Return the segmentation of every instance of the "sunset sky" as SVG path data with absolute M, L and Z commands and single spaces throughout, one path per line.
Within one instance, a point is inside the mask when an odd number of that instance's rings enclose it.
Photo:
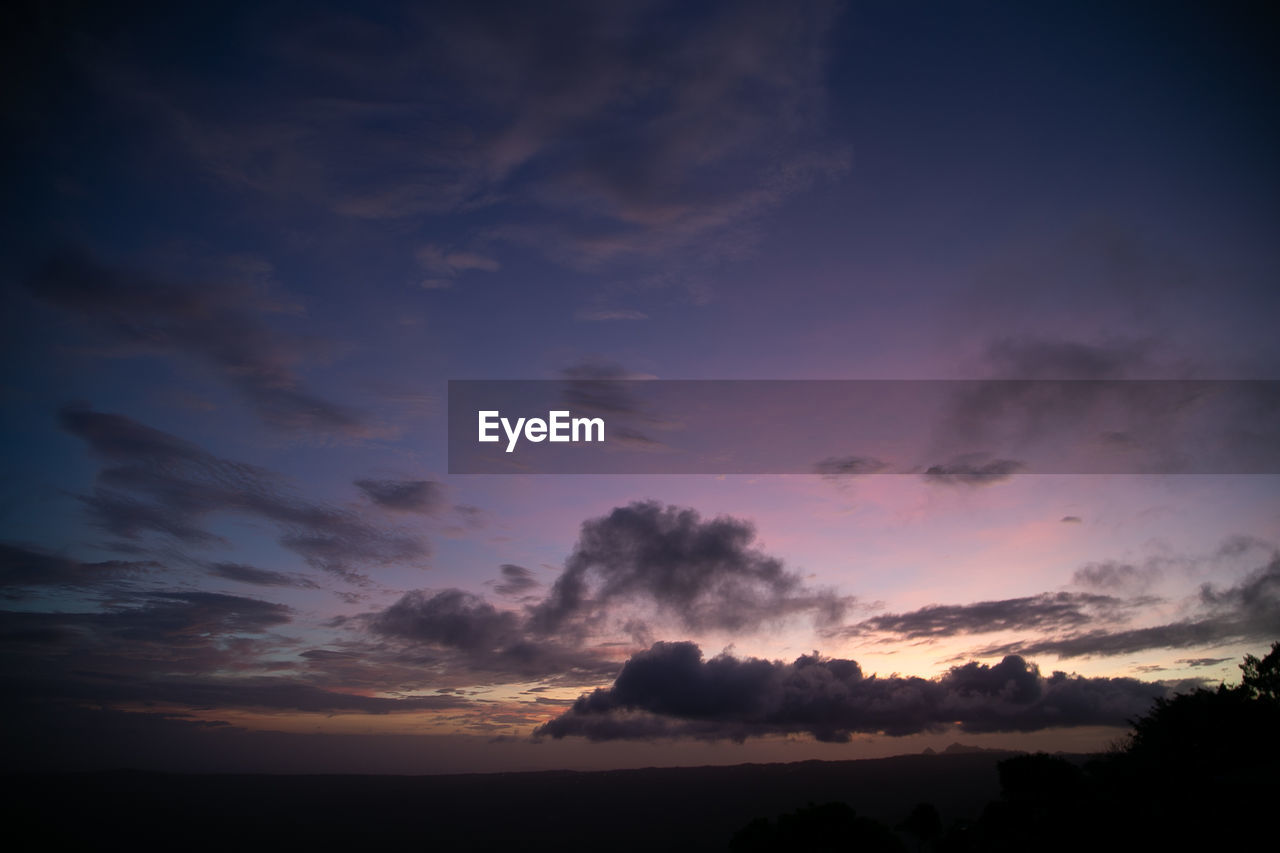
M 607 389 L 616 380 L 1280 380 L 1280 103 L 1275 20 L 1257 4 L 785 3 L 27 3 L 6 36 L 4 297 L 0 493 L 0 618 L 6 750 L 24 767 L 423 773 L 861 758 L 963 744 L 1084 751 L 1106 747 L 1157 695 L 1238 678 L 1237 663 L 1280 639 L 1280 476 L 1274 466 L 1255 473 L 1029 473 L 977 446 L 891 473 L 840 463 L 815 445 L 812 468 L 790 474 L 449 474 L 448 380 L 540 379 Z M 1274 440 L 1280 409 L 1273 396 L 1249 417 L 1222 416 L 1239 442 Z M 1070 416 L 1062 405 L 1033 412 L 1046 422 Z

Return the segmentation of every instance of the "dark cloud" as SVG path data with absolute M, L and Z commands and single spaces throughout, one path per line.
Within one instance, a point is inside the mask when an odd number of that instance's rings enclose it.
M 1064 516 L 1060 519 L 1060 523 L 1078 524 L 1082 523 L 1082 519 L 1079 516 L 1070 515 Z
M 442 507 L 444 501 L 443 490 L 439 483 L 423 480 L 404 481 L 396 480 L 378 480 L 365 479 L 354 482 L 366 495 L 378 505 L 390 510 L 428 514 L 435 512 Z
M 1065 340 L 1004 337 L 989 343 L 986 355 L 988 366 L 996 376 L 1021 380 L 1109 380 L 1129 378 L 1150 370 L 1148 346 L 1138 341 L 1117 341 L 1099 344 Z
M 905 613 L 879 615 L 842 630 L 841 634 L 854 635 L 885 633 L 908 639 L 949 637 L 961 634 L 985 633 L 1006 630 L 1059 630 L 1075 628 L 1102 620 L 1111 620 L 1135 604 L 1110 596 L 1080 593 L 1056 592 L 1011 599 L 987 601 L 961 605 L 932 605 Z
M 1271 543 L 1255 537 L 1243 535 L 1233 535 L 1225 539 L 1217 550 L 1216 556 L 1222 558 L 1239 557 L 1255 551 L 1264 554 L 1268 554 L 1274 551 L 1274 547 Z
M 946 485 L 959 485 L 973 487 L 991 485 L 1005 481 L 1025 467 L 1023 463 L 1009 459 L 999 459 L 989 460 L 981 455 L 965 455 L 945 464 L 931 466 L 926 469 L 923 476 L 927 482 Z
M 540 633 L 583 630 L 602 619 L 607 609 L 618 604 L 653 604 L 661 616 L 672 618 L 689 630 L 725 629 L 740 630 L 796 614 L 809 614 L 819 623 L 827 624 L 841 617 L 848 601 L 828 591 L 808 589 L 798 574 L 786 570 L 781 561 L 752 547 L 756 535 L 750 523 L 726 516 L 704 521 L 695 510 L 648 501 L 615 508 L 608 515 L 584 522 L 574 550 L 545 600 L 531 610 L 533 628 Z
M 631 373 L 619 364 L 600 360 L 589 360 L 569 366 L 561 371 L 564 378 L 563 399 L 572 411 L 604 415 L 643 415 L 640 403 L 630 391 L 631 380 L 644 379 L 641 375 Z
M 1200 599 L 1203 604 L 1216 611 L 1238 614 L 1244 622 L 1258 626 L 1270 623 L 1273 627 L 1280 623 L 1280 553 L 1273 554 L 1268 564 L 1253 571 L 1238 584 L 1222 589 L 1205 582 L 1200 589 Z
M 430 287 L 446 286 L 461 272 L 499 269 L 495 248 L 514 243 L 543 252 L 556 261 L 581 268 L 661 259 L 664 272 L 750 251 L 753 221 L 816 182 L 845 173 L 849 154 L 824 133 L 826 42 L 840 6 L 822 1 L 794 6 L 766 3 L 573 3 L 550 8 L 519 3 L 434 3 L 427 9 L 412 4 L 303 19 L 250 15 L 259 49 L 244 57 L 243 73 L 193 79 L 145 59 L 146 35 L 124 52 L 100 51 L 102 87 L 136 111 L 142 111 L 213 178 L 258 200 L 359 220 L 405 219 L 486 208 L 497 224 L 459 245 L 426 245 L 417 253 Z M 595 317 L 637 316 L 607 303 Z M 166 43 L 149 49 L 165 56 Z
M 820 740 L 842 742 L 861 732 L 899 736 L 956 726 L 968 732 L 1033 731 L 1052 727 L 1121 724 L 1148 708 L 1152 700 L 1167 693 L 1165 686 L 1124 678 L 1087 678 L 1056 672 L 1046 677 L 1019 656 L 1008 656 L 994 666 L 974 662 L 953 668 L 937 679 L 865 676 L 856 661 L 805 655 L 790 663 L 720 656 L 706 661 L 696 644 L 659 643 L 629 659 L 611 687 L 583 694 L 566 713 L 539 728 L 536 734 L 553 737 L 582 736 L 595 740 L 665 737 L 742 740 L 748 737 L 784 733 L 808 733 Z
M 162 680 L 176 675 L 245 669 L 262 665 L 258 657 L 273 643 L 270 632 L 291 622 L 292 610 L 284 605 L 240 596 L 198 591 L 175 591 L 116 597 L 105 605 L 81 612 L 36 612 L 12 611 L 4 614 L 8 654 L 3 663 L 3 671 L 17 677 L 34 677 L 75 681 L 93 675 L 104 678 L 144 676 Z
M 225 282 L 197 285 L 165 284 L 142 273 L 103 266 L 80 253 L 70 252 L 54 256 L 27 285 L 38 299 L 82 318 L 94 332 L 117 346 L 119 355 L 157 354 L 189 357 L 211 368 L 240 394 L 263 421 L 282 430 L 363 436 L 372 432 L 360 414 L 306 390 L 294 369 L 316 345 L 290 337 L 268 325 L 263 316 L 282 309 L 244 286 Z
M 360 621 L 372 635 L 390 645 L 358 647 L 366 660 L 373 660 L 378 666 L 416 668 L 415 677 L 421 681 L 423 668 L 434 669 L 437 679 L 538 679 L 557 678 L 576 684 L 589 683 L 616 672 L 616 664 L 608 657 L 561 641 L 531 634 L 525 614 L 500 609 L 478 596 L 455 588 L 431 592 L 419 590 L 408 592 L 386 609 L 362 617 Z M 351 667 L 341 663 L 338 671 L 349 672 Z
M 150 601 L 140 608 L 120 609 L 104 616 L 100 623 L 131 639 L 160 642 L 171 642 L 179 638 L 199 639 L 214 634 L 258 633 L 290 621 L 290 608 L 284 605 L 238 596 L 210 592 L 187 591 L 183 592 L 159 592 L 151 594 Z
M 939 446 L 954 451 L 959 448 L 1024 446 L 1046 436 L 1065 435 L 1073 439 L 1098 432 L 1093 424 L 1113 422 L 1118 414 L 1125 429 L 1152 426 L 1143 419 L 1142 397 L 1150 391 L 1135 384 L 1116 383 L 1144 366 L 1143 348 L 1131 343 L 1089 344 L 1066 340 L 1004 338 L 990 344 L 986 359 L 987 370 L 996 377 L 989 381 L 958 383 L 937 428 Z
M 585 642 L 595 632 L 622 631 L 638 641 L 648 641 L 650 612 L 690 630 L 747 629 L 795 615 L 808 615 L 824 626 L 839 620 L 849 601 L 828 591 L 810 589 L 779 561 L 752 548 L 755 532 L 747 522 L 725 517 L 704 521 L 694 510 L 639 501 L 583 524 L 578 542 L 563 571 L 546 595 L 518 610 L 502 609 L 474 594 L 455 589 L 409 592 L 385 609 L 362 616 L 359 622 L 375 637 L 392 645 L 373 653 L 400 662 L 419 657 L 419 664 L 462 671 L 579 678 L 615 673 L 617 667 L 606 646 L 591 649 Z M 504 579 L 494 587 L 499 594 L 520 596 L 540 586 L 527 568 L 508 564 L 500 568 Z
M 871 457 L 850 456 L 828 457 L 816 463 L 814 467 L 814 472 L 829 477 L 849 477 L 879 473 L 888 467 L 887 463 Z
M 132 561 L 114 560 L 94 562 L 85 562 L 35 549 L 8 543 L 0 543 L 0 588 L 9 588 L 45 586 L 80 587 L 98 585 L 108 582 L 147 574 L 163 567 L 155 561 Z
M 259 586 L 278 587 L 316 588 L 316 584 L 308 578 L 294 574 L 263 569 L 239 563 L 219 562 L 209 564 L 207 568 L 210 574 L 229 580 Z
M 292 680 L 259 676 L 234 678 L 170 679 L 141 678 L 115 675 L 109 678 L 89 676 L 53 681 L 34 678 L 23 680 L 20 684 L 25 699 L 90 701 L 100 704 L 145 702 L 150 705 L 169 703 L 186 707 L 228 709 L 258 709 L 312 713 L 353 713 L 380 714 L 468 707 L 472 702 L 456 696 L 377 697 L 329 690 Z
M 429 244 L 418 250 L 416 258 L 427 277 L 420 282 L 421 287 L 430 290 L 450 288 L 459 275 L 473 271 L 495 272 L 502 267 L 497 260 L 475 252 Z
M 1158 577 L 1161 572 L 1158 566 L 1152 561 L 1141 566 L 1115 561 L 1102 561 L 1087 564 L 1074 571 L 1072 581 L 1078 585 L 1098 589 L 1112 590 L 1138 588 L 1146 586 Z
M 648 319 L 648 315 L 643 312 L 632 309 L 582 309 L 574 313 L 575 319 L 585 322 L 631 321 Z
M 311 565 L 357 583 L 365 579 L 355 566 L 418 561 L 427 554 L 426 545 L 412 536 L 376 527 L 353 512 L 309 501 L 292 494 L 278 478 L 263 469 L 223 459 L 167 433 L 146 426 L 124 416 L 78 408 L 63 408 L 58 418 L 63 429 L 85 441 L 93 452 L 112 463 L 99 472 L 93 494 L 81 498 L 100 527 L 115 535 L 134 540 L 147 532 L 161 533 L 190 545 L 208 545 L 218 539 L 202 525 L 208 516 L 226 511 L 265 519 L 280 527 L 281 544 L 302 556 Z
M 456 589 L 449 589 L 434 593 L 417 590 L 409 592 L 370 620 L 369 627 L 375 634 L 471 651 L 490 652 L 519 641 L 519 617 L 515 613 L 499 610 L 479 597 Z
M 293 611 L 285 605 L 247 597 L 196 591 L 173 591 L 121 596 L 82 612 L 6 612 L 0 636 L 6 654 L 0 657 L 0 675 L 9 687 L 1 712 L 19 704 L 44 716 L 74 707 L 142 707 L 159 712 L 169 704 L 180 714 L 198 711 L 223 713 L 235 709 L 320 713 L 355 713 L 378 714 L 459 708 L 469 704 L 464 698 L 413 694 L 393 683 L 403 672 L 381 672 L 374 680 L 320 681 L 326 670 L 300 668 L 291 661 L 298 652 L 296 641 L 275 632 L 291 623 Z M 309 650 L 301 656 L 305 661 L 328 650 Z
M 1204 657 L 1200 658 L 1189 658 L 1179 659 L 1174 662 L 1195 668 L 1216 666 L 1229 661 L 1234 660 L 1234 658 L 1215 658 Z
M 541 583 L 535 578 L 530 570 L 522 566 L 511 564 L 504 564 L 499 568 L 503 579 L 493 587 L 499 595 L 514 597 L 522 596 L 540 587 Z
M 996 653 L 1052 654 L 1062 658 L 1123 655 L 1154 648 L 1175 649 L 1197 646 L 1210 646 L 1239 638 L 1238 632 L 1216 619 L 1172 623 L 1144 628 L 1111 631 L 1099 630 L 1060 637 L 995 645 L 979 650 L 977 654 Z
M 990 345 L 986 368 L 998 378 L 957 382 L 935 429 L 934 452 L 954 454 L 973 449 L 1005 448 L 1027 462 L 1027 469 L 1040 473 L 1106 473 L 1117 471 L 1184 473 L 1257 473 L 1276 469 L 1277 424 L 1280 420 L 1280 384 L 1266 381 L 1220 381 L 1142 378 L 1163 373 L 1150 361 L 1146 344 L 1129 341 L 1098 343 L 1043 339 L 1002 339 Z
M 1193 617 L 1176 622 L 1153 626 L 1119 630 L 1102 629 L 990 647 L 978 653 L 1016 653 L 1028 655 L 1051 654 L 1061 657 L 1108 656 L 1132 653 L 1149 649 L 1176 649 L 1200 646 L 1210 647 L 1227 643 L 1244 641 L 1265 642 L 1273 639 L 1280 621 L 1280 556 L 1273 556 L 1269 563 L 1251 573 L 1238 584 L 1225 588 L 1206 584 L 1201 588 L 1196 605 L 1199 612 Z
M 644 452 L 666 452 L 671 449 L 668 445 L 649 434 L 656 429 L 670 429 L 673 425 L 650 412 L 635 387 L 639 382 L 652 378 L 643 374 L 632 373 L 619 364 L 599 359 L 589 359 L 562 369 L 563 389 L 561 395 L 565 406 L 575 414 L 608 418 L 609 441 L 632 450 Z

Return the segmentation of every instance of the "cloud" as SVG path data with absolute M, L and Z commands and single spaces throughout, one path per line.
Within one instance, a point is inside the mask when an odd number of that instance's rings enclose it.
M 423 480 L 404 481 L 363 479 L 354 483 L 378 506 L 395 511 L 431 514 L 442 507 L 444 498 L 443 489 L 439 483 Z
M 237 582 L 260 586 L 277 587 L 316 588 L 316 584 L 308 578 L 294 574 L 263 569 L 239 563 L 222 562 L 208 564 L 208 571 L 212 575 Z
M 280 306 L 232 280 L 188 286 L 161 282 L 141 272 L 103 266 L 80 252 L 55 254 L 26 285 L 38 299 L 81 318 L 95 332 L 116 345 L 118 355 L 162 355 L 189 358 L 209 368 L 235 389 L 264 423 L 284 431 L 364 437 L 376 432 L 360 413 L 308 391 L 294 369 L 316 346 L 268 326 L 263 316 L 281 311 Z
M 540 633 L 589 630 L 604 618 L 609 608 L 623 604 L 652 604 L 660 616 L 671 618 L 689 630 L 741 630 L 794 615 L 807 614 L 823 625 L 839 619 L 849 602 L 829 591 L 809 589 L 797 574 L 786 570 L 781 561 L 752 548 L 756 534 L 750 523 L 726 516 L 704 521 L 695 510 L 646 501 L 615 508 L 608 515 L 584 522 L 575 548 L 545 600 L 531 609 L 532 625 Z
M 575 313 L 575 319 L 585 322 L 604 322 L 624 320 L 643 320 L 648 319 L 648 315 L 642 311 L 631 309 L 581 309 Z
M 777 560 L 752 548 L 755 532 L 748 523 L 727 516 L 705 521 L 695 511 L 653 502 L 635 502 L 583 523 L 579 539 L 560 576 L 541 599 L 528 594 L 541 586 L 526 567 L 508 564 L 501 567 L 502 580 L 494 586 L 497 594 L 521 598 L 523 609 L 503 609 L 477 595 L 456 589 L 410 591 L 386 608 L 361 616 L 358 621 L 372 636 L 392 646 L 368 652 L 394 662 L 410 660 L 455 672 L 567 678 L 575 683 L 617 671 L 609 644 L 593 648 L 586 643 L 593 635 L 619 632 L 648 643 L 650 617 L 670 621 L 689 631 L 744 630 L 802 614 L 825 626 L 838 621 L 850 601 L 830 591 L 811 589 Z
M 852 477 L 878 473 L 888 467 L 888 463 L 872 457 L 851 456 L 829 457 L 815 463 L 814 472 L 830 478 Z
M 116 625 L 131 638 L 169 642 L 181 637 L 196 639 L 211 634 L 258 633 L 290 621 L 290 609 L 285 605 L 237 596 L 208 592 L 185 591 L 151 593 L 149 602 L 141 610 L 118 610 L 104 620 L 104 624 Z
M 440 276 L 455 276 L 462 272 L 473 270 L 495 272 L 501 268 L 501 264 L 496 260 L 474 252 L 447 250 L 433 244 L 420 248 L 417 254 L 418 261 L 427 271 Z
M 573 410 L 602 415 L 625 415 L 640 416 L 644 414 L 642 404 L 634 395 L 630 386 L 632 381 L 652 378 L 642 374 L 634 373 L 613 362 L 589 359 L 565 368 L 561 372 L 564 379 L 563 399 Z
M 158 713 L 163 706 L 224 713 L 234 709 L 323 713 L 357 713 L 378 714 L 460 708 L 472 704 L 461 696 L 407 695 L 393 681 L 409 679 L 393 666 L 382 670 L 376 662 L 361 678 L 320 683 L 323 666 L 282 676 L 277 671 L 298 669 L 290 660 L 297 652 L 296 641 L 273 632 L 292 623 L 294 612 L 285 605 L 247 597 L 199 591 L 154 591 L 117 596 L 88 612 L 7 612 L 0 638 L 6 653 L 0 660 L 0 674 L 12 688 L 9 698 L 48 714 L 70 706 L 122 707 L 143 706 Z M 327 660 L 326 655 L 344 657 L 324 649 L 310 649 L 300 654 L 304 661 Z M 400 695 L 370 695 L 375 691 Z
M 213 676 L 196 679 L 158 679 L 116 674 L 110 678 L 86 676 L 53 682 L 35 676 L 17 682 L 27 700 L 69 700 L 104 705 L 145 702 L 149 706 L 168 704 L 195 708 L 242 709 L 332 714 L 337 713 L 381 714 L 463 708 L 472 705 L 472 701 L 456 696 L 435 695 L 400 697 L 382 697 L 330 690 L 293 680 L 260 676 L 230 678 Z
M 849 636 L 884 633 L 907 639 L 952 637 L 956 635 L 1011 630 L 1062 630 L 1116 618 L 1118 613 L 1135 606 L 1135 602 L 1129 602 L 1110 596 L 1083 593 L 1055 592 L 1026 597 L 979 602 L 962 605 L 932 605 L 910 612 L 878 615 L 842 630 L 841 634 Z
M 1162 573 L 1156 562 L 1150 561 L 1141 566 L 1109 560 L 1087 564 L 1074 571 L 1072 579 L 1073 583 L 1090 588 L 1112 590 L 1141 588 L 1147 586 Z
M 541 583 L 535 578 L 530 570 L 522 566 L 511 564 L 504 564 L 499 568 L 503 579 L 494 586 L 494 591 L 503 596 L 518 597 L 530 592 L 540 587 Z
M 198 591 L 160 591 L 127 596 L 117 595 L 109 603 L 87 612 L 38 612 L 12 611 L 5 613 L 6 673 L 73 680 L 95 674 L 99 677 L 145 673 L 163 679 L 177 674 L 222 671 L 262 665 L 258 658 L 267 632 L 291 622 L 292 610 L 285 605 L 240 596 Z
M 1023 463 L 1009 459 L 1001 459 L 987 460 L 983 454 L 971 454 L 954 459 L 947 464 L 929 466 L 923 474 L 925 481 L 936 484 L 975 487 L 991 485 L 1005 481 L 1025 467 Z
M 561 639 L 532 635 L 525 614 L 500 609 L 478 596 L 455 588 L 436 591 L 415 590 L 407 593 L 385 609 L 362 616 L 359 621 L 375 638 L 390 642 L 390 646 L 374 647 L 354 645 L 363 661 L 373 661 L 377 667 L 409 667 L 419 681 L 428 675 L 422 671 L 430 668 L 437 679 L 458 681 L 468 679 L 562 679 L 574 684 L 589 683 L 612 674 L 617 666 L 610 658 Z
M 129 561 L 117 560 L 86 562 L 28 547 L 7 543 L 0 543 L 0 588 L 9 589 L 40 586 L 87 587 L 144 575 L 161 568 L 159 563 L 152 561 Z M 6 596 L 15 597 L 16 593 L 6 592 Z
M 750 251 L 753 220 L 817 181 L 845 174 L 850 156 L 826 133 L 826 41 L 840 6 L 826 1 L 787 6 L 763 2 L 697 4 L 573 3 L 554 9 L 524 5 L 414 4 L 257 24 L 260 54 L 251 74 L 189 80 L 137 62 L 138 49 L 125 56 L 103 51 L 117 96 L 138 111 L 149 111 L 190 156 L 218 181 L 260 199 L 359 220 L 400 220 L 483 210 L 493 224 L 481 233 L 486 250 L 431 243 L 421 253 L 430 288 L 445 286 L 461 271 L 496 269 L 493 244 L 521 244 L 578 269 L 631 261 L 694 266 Z
M 670 430 L 676 425 L 652 414 L 635 386 L 642 381 L 653 379 L 652 375 L 632 372 L 617 363 L 599 359 L 587 359 L 562 369 L 563 387 L 561 395 L 565 406 L 576 414 L 597 415 L 609 418 L 609 441 L 633 451 L 650 452 L 669 452 L 671 447 L 648 434 L 653 430 Z
M 506 174 L 522 177 L 520 189 L 553 216 L 515 222 L 493 232 L 502 238 L 544 248 L 554 259 L 580 268 L 625 260 L 670 255 L 695 246 L 706 256 L 741 251 L 741 229 L 751 218 L 807 185 L 813 178 L 841 173 L 846 166 L 844 156 L 821 141 L 823 39 L 834 17 L 834 7 L 817 3 L 802 10 L 759 4 L 691 8 L 660 5 L 581 9 L 572 22 L 531 21 L 527 27 L 500 30 L 468 21 L 460 44 L 471 43 L 470 55 L 489 57 L 486 72 L 520 80 L 521 100 L 512 103 L 506 83 L 490 90 L 513 107 L 512 119 L 493 141 L 491 162 Z M 561 50 L 565 26 L 586 49 Z M 572 157 L 559 140 L 569 127 L 576 130 Z
M 1062 658 L 1092 656 L 1111 656 L 1153 649 L 1173 649 L 1199 646 L 1210 647 L 1232 642 L 1248 641 L 1261 642 L 1272 640 L 1280 620 L 1280 555 L 1273 555 L 1268 564 L 1253 571 L 1238 584 L 1225 588 L 1204 584 L 1195 602 L 1199 613 L 1187 619 L 1159 625 L 1118 630 L 1101 629 L 989 647 L 978 654 L 1018 653 L 1028 655 L 1052 654 Z
M 1128 378 L 1150 369 L 1148 346 L 1142 342 L 1123 340 L 1099 344 L 1060 339 L 1002 337 L 992 341 L 987 348 L 986 361 L 996 375 L 1013 379 L 1074 380 L 1111 380 Z
M 1079 524 L 1083 523 L 1081 518 L 1079 516 L 1069 515 L 1067 516 L 1063 516 L 1060 520 L 1061 523 L 1074 524 Z
M 535 734 L 557 738 L 580 736 L 593 740 L 681 737 L 739 740 L 771 734 L 807 733 L 822 741 L 845 742 L 855 733 L 882 733 L 896 737 L 955 726 L 967 732 L 1034 731 L 1052 727 L 1124 724 L 1168 691 L 1164 686 L 1125 678 L 1089 678 L 1057 672 L 1045 678 L 1034 665 L 1012 654 L 994 666 L 973 662 L 952 668 L 937 679 L 865 676 L 856 661 L 805 655 L 790 663 L 721 655 L 706 661 L 695 643 L 658 643 L 628 660 L 612 685 L 583 695 L 562 715 L 540 727 Z
M 418 590 L 407 593 L 393 604 L 370 619 L 369 628 L 375 634 L 471 651 L 491 652 L 518 641 L 520 637 L 519 618 L 515 613 L 500 610 L 477 596 L 455 589 L 448 589 L 433 594 Z
M 212 679 L 199 682 L 166 682 L 150 692 L 151 701 L 169 701 L 186 705 L 226 708 L 258 708 L 316 713 L 356 713 L 379 714 L 459 708 L 471 705 L 469 700 L 454 696 L 377 697 L 329 690 L 293 681 L 265 678 L 234 679 Z
M 160 533 L 190 545 L 210 545 L 220 540 L 202 524 L 215 513 L 235 513 L 266 519 L 280 528 L 280 543 L 304 558 L 312 566 L 357 583 L 365 580 L 356 565 L 410 563 L 426 557 L 428 547 L 416 537 L 377 527 L 352 512 L 299 498 L 276 477 L 263 469 L 217 457 L 192 444 L 118 414 L 102 413 L 85 408 L 65 407 L 59 414 L 60 427 L 86 442 L 93 452 L 111 464 L 99 471 L 93 493 L 80 498 L 101 528 L 127 539 L 136 539 L 148 532 Z
M 457 277 L 469 271 L 495 272 L 502 268 L 499 260 L 474 252 L 455 250 L 447 250 L 432 243 L 417 250 L 416 257 L 418 263 L 429 276 L 420 283 L 427 289 L 439 289 L 451 287 Z
M 1039 473 L 1167 472 L 1172 473 L 1252 473 L 1276 470 L 1277 433 L 1274 425 L 1280 412 L 1280 384 L 1269 381 L 1247 381 L 1137 378 L 1154 373 L 1145 344 L 1127 341 L 1096 344 L 1050 339 L 1000 339 L 990 346 L 986 365 L 998 378 L 957 382 L 936 425 L 933 453 L 958 453 L 966 450 L 999 448 L 1027 461 L 1027 469 Z
M 913 611 L 878 615 L 828 632 L 832 636 L 861 637 L 881 635 L 883 643 L 893 640 L 937 640 L 961 635 L 1013 631 L 1031 632 L 1037 638 L 989 645 L 972 652 L 981 657 L 1012 654 L 1031 656 L 1050 654 L 1062 657 L 1121 655 L 1149 649 L 1220 645 L 1227 642 L 1268 640 L 1280 622 L 1280 557 L 1272 553 L 1269 562 L 1230 587 L 1203 584 L 1195 597 L 1184 605 L 1192 614 L 1183 620 L 1154 626 L 1129 627 L 1134 614 L 1160 600 L 1132 592 L 1144 588 L 1160 573 L 1159 561 L 1152 560 L 1140 567 L 1112 561 L 1087 564 L 1074 574 L 1074 583 L 1100 590 L 1131 590 L 1128 598 L 1099 592 L 1048 592 L 1033 596 L 956 605 L 930 605 Z M 1237 555 L 1257 549 L 1260 543 L 1251 540 L 1220 549 L 1218 554 Z
M 1196 668 L 1216 666 L 1223 663 L 1233 660 L 1233 658 L 1215 658 L 1204 657 L 1200 658 L 1179 659 L 1174 662 Z

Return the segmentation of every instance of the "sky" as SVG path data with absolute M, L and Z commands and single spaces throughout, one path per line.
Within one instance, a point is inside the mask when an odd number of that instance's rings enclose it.
M 894 471 L 813 446 L 813 467 L 789 473 L 449 474 L 449 380 L 551 380 L 611 393 L 634 380 L 1279 380 L 1280 83 L 1274 62 L 1275 20 L 1254 3 L 266 3 L 179 4 L 54 2 L 21 5 L 4 47 L 5 204 L 0 507 L 0 620 L 6 751 L 29 769 L 438 773 L 862 758 L 963 744 L 1082 752 L 1107 747 L 1160 695 L 1238 678 L 1237 663 L 1280 638 L 1280 478 L 1274 465 L 1222 473 L 1034 471 L 981 447 Z M 1221 418 L 1239 442 L 1268 443 L 1279 420 L 1273 396 Z M 1070 420 L 1092 403 L 1021 400 L 1037 423 Z M 979 396 L 965 410 L 969 427 L 997 419 L 1006 403 Z M 767 437 L 790 458 L 811 451 L 800 429 Z M 1201 446 L 1161 431 L 1163 449 L 1194 458 Z

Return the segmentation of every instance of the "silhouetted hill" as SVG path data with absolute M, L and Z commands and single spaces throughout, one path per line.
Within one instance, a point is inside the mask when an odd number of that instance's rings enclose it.
M 1006 757 L 1015 753 L 1006 750 L 981 747 L 961 744 L 957 742 L 953 742 L 943 750 L 942 754 L 947 755 L 976 754 L 982 753 L 997 754 Z
M 176 775 L 123 771 L 104 773 L 12 776 L 4 817 L 9 833 L 37 830 L 44 849 L 121 839 L 134 850 L 300 848 L 315 850 L 383 843 L 427 850 L 609 849 L 614 850 L 724 850 L 733 833 L 754 818 L 790 812 L 812 803 L 850 803 L 860 815 L 895 825 L 923 800 L 935 804 L 943 819 L 973 818 L 1000 792 L 996 764 L 1013 753 L 984 752 L 952 755 L 918 755 L 852 761 L 582 772 L 565 771 L 413 777 L 375 776 Z

